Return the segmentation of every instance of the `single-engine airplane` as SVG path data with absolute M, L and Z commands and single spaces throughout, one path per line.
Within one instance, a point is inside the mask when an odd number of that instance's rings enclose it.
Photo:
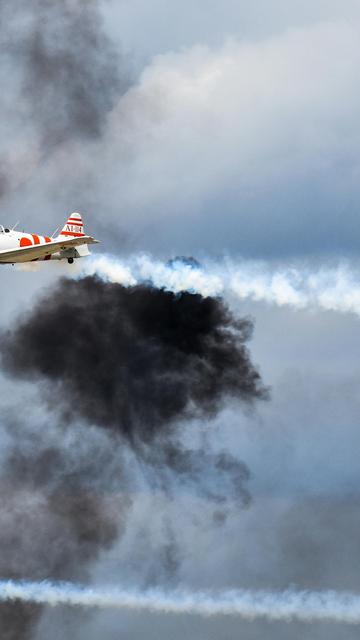
M 74 259 L 90 255 L 88 245 L 100 242 L 89 236 L 85 235 L 82 217 L 79 213 L 71 213 L 60 233 L 56 236 L 48 237 L 30 233 L 21 233 L 16 230 L 16 225 L 11 229 L 5 228 L 0 224 L 0 264 L 11 264 L 37 261 L 58 260 L 67 260 L 69 264 L 73 263 Z

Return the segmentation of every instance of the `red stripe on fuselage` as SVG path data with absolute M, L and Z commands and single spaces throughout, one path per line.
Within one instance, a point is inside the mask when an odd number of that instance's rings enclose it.
M 31 246 L 33 245 L 32 241 L 28 238 L 26 237 L 22 237 L 20 240 L 20 247 L 26 247 Z
M 62 236 L 79 237 L 83 237 L 86 235 L 83 233 L 79 233 L 64 231 L 62 231 L 60 235 Z

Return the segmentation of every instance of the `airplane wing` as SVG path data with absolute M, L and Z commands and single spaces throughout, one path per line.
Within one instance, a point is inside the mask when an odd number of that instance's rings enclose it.
M 67 249 L 86 244 L 96 244 L 100 242 L 89 236 L 78 237 L 70 238 L 66 240 L 54 241 L 50 243 L 39 245 L 20 247 L 13 249 L 0 251 L 0 262 L 9 262 L 16 261 L 20 259 L 26 261 L 27 258 L 29 261 L 38 259 L 57 252 L 63 249 Z

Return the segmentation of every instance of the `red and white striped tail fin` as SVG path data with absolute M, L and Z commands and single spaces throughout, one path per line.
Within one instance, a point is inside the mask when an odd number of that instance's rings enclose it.
M 84 226 L 81 214 L 74 211 L 68 218 L 60 234 L 61 236 L 72 237 L 81 237 L 85 235 L 84 230 Z

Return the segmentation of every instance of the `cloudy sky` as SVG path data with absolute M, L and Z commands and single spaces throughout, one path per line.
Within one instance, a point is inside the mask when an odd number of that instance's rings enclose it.
M 31 555 L 25 578 L 50 578 L 40 547 L 57 558 L 69 557 L 67 578 L 114 585 L 207 588 L 328 589 L 359 591 L 360 470 L 358 465 L 360 367 L 357 350 L 360 315 L 359 277 L 360 141 L 359 113 L 360 9 L 357 1 L 215 0 L 131 1 L 25 1 L 1 4 L 0 190 L 2 223 L 51 234 L 73 209 L 83 212 L 87 230 L 103 242 L 96 254 L 121 269 L 106 271 L 107 277 L 126 283 L 118 274 L 143 252 L 157 265 L 177 255 L 195 256 L 203 267 L 204 278 L 228 272 L 220 292 L 236 318 L 252 317 L 254 325 L 249 354 L 270 394 L 267 400 L 257 400 L 251 408 L 234 397 L 227 399 L 214 417 L 181 418 L 176 435 L 187 451 L 202 451 L 200 471 L 187 479 L 180 473 L 146 471 L 126 443 L 114 451 L 112 439 L 95 424 L 89 429 L 77 415 L 66 429 L 54 416 L 44 383 L 1 374 L 2 407 L 1 454 L 6 470 L 1 495 L 20 485 L 9 502 L 0 496 L 4 549 L 10 549 L 13 557 L 4 577 L 19 577 L 19 566 Z M 9 639 L 48 639 L 183 638 L 228 640 L 237 638 L 352 639 L 359 636 L 357 627 L 326 623 L 245 623 L 236 618 L 201 619 L 197 617 L 118 613 L 80 613 L 74 609 L 44 609 L 16 630 L 11 611 L 3 614 Z M 58 496 L 49 480 L 28 480 L 26 461 L 37 449 L 58 451 L 57 488 L 79 474 L 110 500 L 118 516 L 117 533 L 81 557 L 79 572 L 74 569 L 82 538 L 56 537 L 56 520 L 47 518 L 44 500 Z M 79 266 L 48 265 L 31 270 L 3 267 L 0 318 L 3 345 L 9 329 L 42 298 L 56 288 L 60 277 L 79 278 Z M 217 476 L 211 462 L 223 451 L 234 456 L 242 473 L 240 499 L 234 498 L 234 475 Z M 91 260 L 85 272 L 98 270 Z

